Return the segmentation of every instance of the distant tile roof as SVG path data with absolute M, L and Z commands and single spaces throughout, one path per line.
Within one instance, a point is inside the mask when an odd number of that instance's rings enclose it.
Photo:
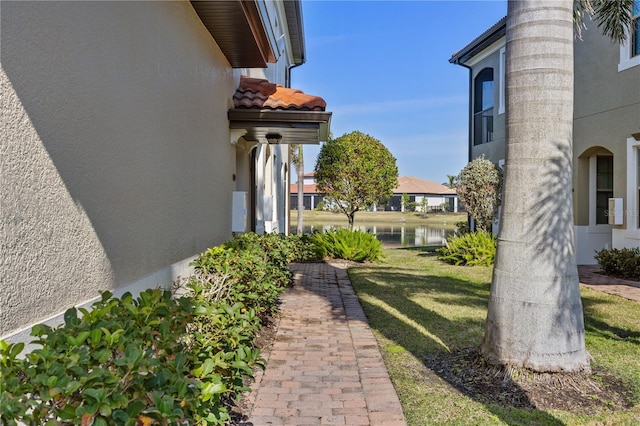
M 398 185 L 394 192 L 396 194 L 401 193 L 414 194 L 426 194 L 449 195 L 457 194 L 456 193 L 455 189 L 449 188 L 441 184 L 431 181 L 415 177 L 402 176 L 398 178 Z
M 314 182 L 313 184 L 304 184 L 303 187 L 303 193 L 306 194 L 318 193 L 317 186 Z M 297 183 L 295 183 L 290 185 L 290 193 L 293 194 L 297 194 L 298 190 L 298 186 Z
M 421 194 L 444 195 L 455 195 L 456 193 L 455 189 L 449 188 L 436 182 L 414 177 L 409 177 L 403 176 L 398 178 L 398 186 L 394 190 L 394 194 L 401 194 L 405 193 L 410 194 Z M 304 194 L 318 193 L 316 183 L 312 184 L 303 184 L 303 190 Z M 290 185 L 290 190 L 292 194 L 297 194 L 297 183 L 295 183 Z
M 235 108 L 260 109 L 287 110 L 312 111 L 325 111 L 326 103 L 323 98 L 316 96 L 306 94 L 299 90 L 284 87 L 284 86 L 272 83 L 265 79 L 252 78 L 244 76 L 241 76 L 240 84 L 233 97 L 234 104 Z

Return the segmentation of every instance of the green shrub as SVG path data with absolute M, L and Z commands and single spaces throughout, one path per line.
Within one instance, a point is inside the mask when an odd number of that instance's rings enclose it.
M 222 400 L 236 392 L 238 369 L 246 376 L 251 372 L 234 361 L 250 351 L 251 357 L 244 356 L 246 366 L 260 364 L 257 354 L 245 344 L 247 339 L 238 339 L 238 328 L 224 328 L 241 313 L 234 313 L 232 320 L 226 319 L 214 330 L 208 330 L 206 346 L 198 342 L 189 343 L 194 336 L 203 337 L 192 331 L 201 329 L 198 324 L 209 321 L 221 310 L 229 310 L 223 305 L 216 307 L 186 298 L 173 299 L 168 291 L 148 290 L 135 299 L 128 293 L 119 300 L 106 291 L 91 310 L 70 309 L 64 314 L 65 323 L 56 329 L 42 324 L 34 326 L 31 333 L 40 347 L 22 358 L 18 357 L 24 346 L 0 341 L 0 375 L 5 384 L 1 396 L 0 424 L 91 424 L 95 425 L 178 424 L 189 419 L 199 424 L 223 424 L 230 418 Z M 251 329 L 243 320 L 243 333 L 250 333 Z M 214 356 L 209 344 L 219 350 Z
M 446 245 L 438 250 L 438 257 L 442 260 L 452 264 L 474 266 L 480 265 L 489 266 L 494 263 L 496 251 L 496 240 L 492 233 L 481 231 L 476 232 L 470 232 L 451 237 L 447 240 Z
M 615 249 L 603 249 L 596 252 L 595 258 L 603 273 L 607 275 L 630 279 L 640 279 L 640 248 L 629 248 Z
M 265 316 L 277 310 L 277 297 L 290 282 L 289 262 L 315 254 L 309 238 L 289 238 L 273 234 L 260 237 L 255 234 L 245 234 L 223 245 L 208 249 L 193 262 L 196 273 L 176 284 L 176 294 L 160 290 L 147 290 L 135 298 L 127 293 L 117 300 L 108 291 L 88 310 L 71 308 L 64 314 L 65 323 L 56 328 L 37 324 L 31 331 L 39 348 L 23 356 L 24 344 L 11 344 L 0 340 L 0 425 L 35 424 L 60 425 L 83 424 L 103 425 L 172 424 L 220 425 L 231 421 L 227 408 L 245 388 L 245 379 L 253 377 L 253 368 L 265 365 L 253 341 Z
M 313 234 L 311 239 L 316 246 L 319 252 L 324 256 L 328 256 L 337 259 L 344 259 L 358 262 L 371 261 L 378 261 L 384 256 L 381 242 L 377 239 L 375 235 L 358 230 L 339 229 L 321 233 L 317 233 Z
M 455 223 L 456 229 L 456 235 L 461 235 L 470 232 L 469 228 L 469 224 L 467 220 L 463 221 L 459 221 Z

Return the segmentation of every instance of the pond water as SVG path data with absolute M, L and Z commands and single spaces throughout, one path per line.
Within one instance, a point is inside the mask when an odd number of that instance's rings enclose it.
M 369 232 L 375 234 L 380 241 L 387 247 L 437 246 L 443 245 L 448 237 L 454 233 L 454 229 L 447 229 L 422 225 L 400 224 L 393 224 L 385 223 L 378 225 L 374 224 L 360 225 L 356 225 L 355 228 L 365 232 Z M 322 232 L 337 228 L 344 227 L 344 225 L 326 224 L 321 225 L 305 225 L 303 230 L 304 234 L 310 234 L 315 231 Z M 290 231 L 296 233 L 296 227 L 294 223 Z

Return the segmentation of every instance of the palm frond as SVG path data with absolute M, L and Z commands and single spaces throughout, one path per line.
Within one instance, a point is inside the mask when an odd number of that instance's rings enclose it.
M 604 35 L 608 36 L 613 42 L 621 42 L 625 41 L 629 33 L 632 23 L 634 0 L 579 0 L 579 2 L 591 3 L 593 10 L 593 18 Z
M 585 18 L 586 15 L 593 16 L 594 10 L 591 4 L 591 0 L 576 0 L 574 9 L 573 14 L 573 18 L 575 29 L 575 34 L 578 39 L 582 39 L 582 29 L 586 29 Z

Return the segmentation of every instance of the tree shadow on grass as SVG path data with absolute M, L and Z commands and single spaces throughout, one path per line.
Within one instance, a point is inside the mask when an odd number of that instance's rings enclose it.
M 618 327 L 596 319 L 596 315 L 594 312 L 597 305 L 606 304 L 615 304 L 615 301 L 605 301 L 601 299 L 584 296 L 582 298 L 585 320 L 585 329 L 591 333 L 607 339 L 618 340 L 622 340 L 640 346 L 640 330 L 633 330 L 626 328 Z
M 607 339 L 618 340 L 622 340 L 640 346 L 640 331 L 636 330 L 631 330 L 627 328 L 618 327 L 596 319 L 596 315 L 594 313 L 594 308 L 598 305 L 604 303 L 616 303 L 614 302 L 605 302 L 600 299 L 591 298 L 587 296 L 583 296 L 582 301 L 585 319 L 585 329 L 591 333 Z
M 415 275 L 398 273 L 394 268 L 377 267 L 371 270 L 353 268 L 350 272 L 350 278 L 357 291 L 362 306 L 373 327 L 390 340 L 409 351 L 431 371 L 461 393 L 482 404 L 495 415 L 510 423 L 535 421 L 543 424 L 558 425 L 564 424 L 544 411 L 538 410 L 523 389 L 508 376 L 493 374 L 484 366 L 474 347 L 480 343 L 484 333 L 484 320 L 474 319 L 484 317 L 465 310 L 486 310 L 489 286 L 451 277 L 434 276 L 429 274 Z M 448 306 L 457 306 L 461 312 L 454 321 L 440 312 Z M 436 302 L 433 309 L 427 308 L 414 300 L 426 297 Z M 421 252 L 418 256 L 430 256 L 433 251 L 428 248 L 407 249 Z
M 396 250 L 410 251 L 415 252 L 419 252 L 418 256 L 423 257 L 428 257 L 437 256 L 437 250 L 443 246 L 414 246 L 410 247 L 399 248 Z

